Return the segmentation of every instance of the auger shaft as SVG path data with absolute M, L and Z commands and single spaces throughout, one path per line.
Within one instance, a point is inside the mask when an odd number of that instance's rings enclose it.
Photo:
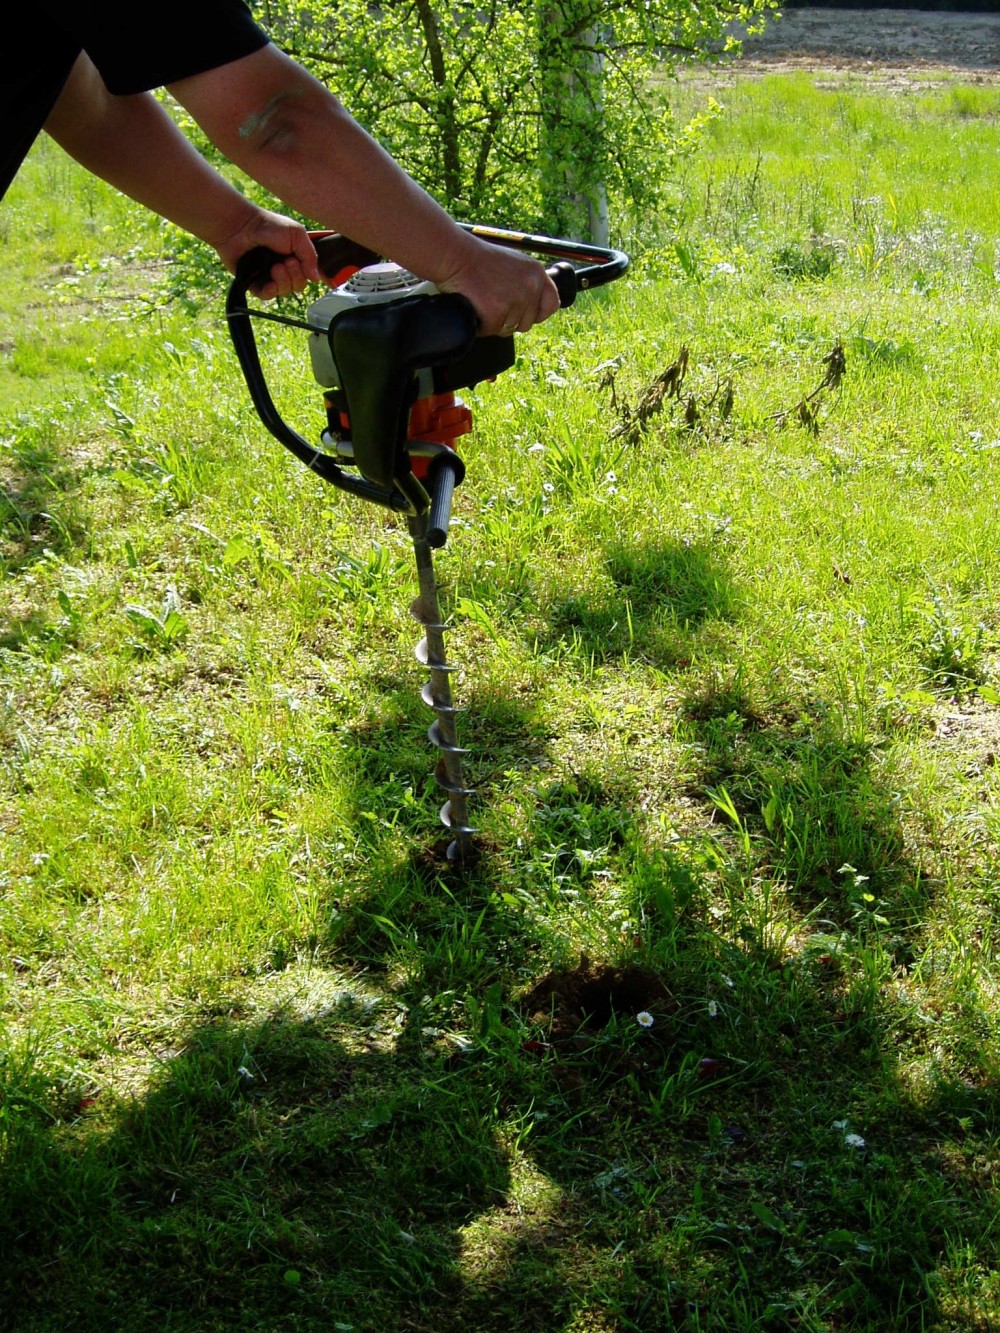
M 428 540 L 428 514 L 409 516 L 407 521 L 414 548 L 418 577 L 419 595 L 410 608 L 414 617 L 424 628 L 424 637 L 417 646 L 416 654 L 419 661 L 428 668 L 431 678 L 422 691 L 422 699 L 437 715 L 428 733 L 429 740 L 442 752 L 434 773 L 438 784 L 450 794 L 440 813 L 441 822 L 456 835 L 448 850 L 449 860 L 463 860 L 469 852 L 474 831 L 468 822 L 467 799 L 474 792 L 465 783 L 462 756 L 467 752 L 458 745 L 455 718 L 460 710 L 453 704 L 450 677 L 455 668 L 447 663 L 444 641 L 444 631 L 433 564 L 432 547 Z

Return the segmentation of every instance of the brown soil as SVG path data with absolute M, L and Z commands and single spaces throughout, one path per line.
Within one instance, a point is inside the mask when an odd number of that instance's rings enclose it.
M 616 968 L 609 965 L 593 965 L 583 957 L 576 968 L 547 973 L 532 989 L 522 1002 L 522 1008 L 532 1021 L 545 1028 L 550 1039 L 558 1041 L 573 1037 L 584 1030 L 595 1032 L 607 1027 L 613 1016 L 628 1019 L 644 1011 L 661 1020 L 675 1007 L 669 992 L 657 975 L 641 967 Z
M 829 69 L 849 71 L 943 71 L 984 82 L 1000 82 L 1000 15 L 880 9 L 844 10 L 807 8 L 787 10 L 781 18 L 770 22 L 762 35 L 746 39 L 740 65 L 765 72 L 783 69 Z

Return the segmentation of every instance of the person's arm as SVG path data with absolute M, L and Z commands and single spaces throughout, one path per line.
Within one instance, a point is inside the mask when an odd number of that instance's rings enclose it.
M 482 333 L 525 331 L 558 309 L 558 293 L 541 264 L 523 255 L 488 244 L 463 231 L 363 130 L 324 86 L 270 44 L 248 56 L 169 86 L 169 91 L 187 109 L 221 151 L 248 174 L 302 214 L 337 230 L 395 261 L 447 291 L 458 291 L 470 299 L 480 316 Z
M 260 289 L 260 296 L 285 295 L 319 278 L 315 252 L 304 228 L 293 221 L 257 207 L 214 170 L 181 133 L 166 110 L 149 94 L 113 96 L 92 63 L 85 54 L 80 56 L 45 126 L 47 132 L 83 165 L 141 203 L 212 245 L 231 272 L 242 254 L 259 245 L 289 257 L 271 270 L 271 281 Z

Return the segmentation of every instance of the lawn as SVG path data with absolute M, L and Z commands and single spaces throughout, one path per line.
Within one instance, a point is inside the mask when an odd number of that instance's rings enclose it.
M 997 944 L 1000 756 L 998 191 L 999 90 L 937 77 L 903 97 L 847 78 L 828 86 L 801 74 L 720 81 L 699 151 L 680 164 L 672 196 L 634 239 L 632 272 L 520 340 L 517 367 L 469 396 L 476 418 L 450 542 L 438 559 L 480 835 L 472 864 L 445 861 L 415 641 L 413 552 L 396 520 L 328 489 L 270 440 L 252 412 L 221 320 L 224 280 L 199 311 L 169 294 L 175 237 L 40 144 L 0 212 L 0 879 L 0 1328 L 28 1331 L 285 1329 L 371 1333 L 657 1333 L 661 1330 L 988 1330 L 1000 1325 Z M 267 349 L 284 408 L 312 438 L 325 422 L 300 336 L 276 332 Z M 681 110 L 704 103 L 702 81 L 677 89 Z

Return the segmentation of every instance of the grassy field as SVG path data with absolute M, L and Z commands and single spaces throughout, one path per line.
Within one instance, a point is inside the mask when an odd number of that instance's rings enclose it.
M 162 296 L 169 235 L 41 144 L 0 211 L 0 939 L 0 1328 L 20 1331 L 289 1329 L 365 1333 L 656 1333 L 660 1330 L 990 1330 L 1000 1325 L 997 970 L 1000 524 L 998 89 L 943 81 L 898 98 L 847 82 L 824 90 L 802 75 L 733 83 L 630 276 L 520 340 L 517 368 L 480 392 L 453 535 L 439 562 L 475 783 L 481 857 L 462 873 L 443 862 L 415 639 L 410 542 L 392 520 L 326 489 L 264 435 L 241 385 L 215 299 L 196 317 Z M 323 425 L 305 351 L 295 335 L 270 347 L 283 402 L 308 436 Z

